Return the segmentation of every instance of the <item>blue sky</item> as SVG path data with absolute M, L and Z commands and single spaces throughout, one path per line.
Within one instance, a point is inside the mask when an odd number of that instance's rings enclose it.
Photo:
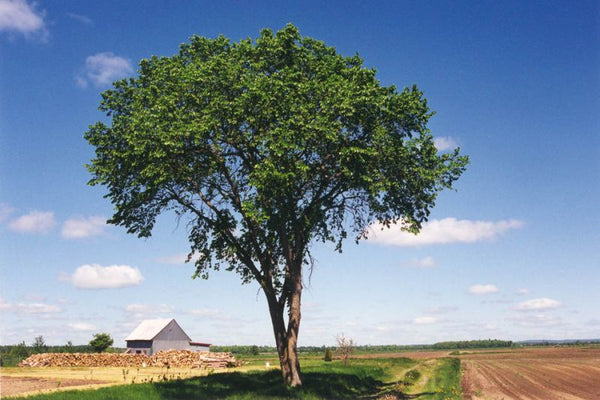
M 142 318 L 176 318 L 194 340 L 219 344 L 273 344 L 266 303 L 256 284 L 242 286 L 236 274 L 216 271 L 209 280 L 192 280 L 193 267 L 182 262 L 188 249 L 185 227 L 171 215 L 162 216 L 151 238 L 142 240 L 104 223 L 112 208 L 101 187 L 86 186 L 90 176 L 84 166 L 93 156 L 93 150 L 82 137 L 88 125 L 105 118 L 97 109 L 101 93 L 115 80 L 135 73 L 140 58 L 173 55 L 192 34 L 210 37 L 222 34 L 234 40 L 258 36 L 261 28 L 279 29 L 292 21 L 304 35 L 322 40 L 345 55 L 360 54 L 384 85 L 419 85 L 437 114 L 429 124 L 441 152 L 458 145 L 472 161 L 453 191 L 443 193 L 421 235 L 412 238 L 396 231 L 380 233 L 357 246 L 350 240 L 339 255 L 328 245 L 314 245 L 316 264 L 304 293 L 300 345 L 329 345 L 340 332 L 362 344 L 405 344 L 480 338 L 522 339 L 600 338 L 600 257 L 598 253 L 600 212 L 600 11 L 597 1 L 501 2 L 399 1 L 381 2 L 216 2 L 172 1 L 122 2 L 0 0 L 0 343 L 31 342 L 39 334 L 50 344 L 87 343 L 95 332 L 110 332 L 118 346 Z

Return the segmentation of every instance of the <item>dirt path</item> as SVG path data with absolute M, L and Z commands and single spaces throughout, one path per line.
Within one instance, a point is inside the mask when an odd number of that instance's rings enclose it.
M 30 392 L 45 391 L 63 388 L 80 386 L 104 384 L 111 382 L 94 380 L 74 379 L 60 380 L 44 378 L 20 377 L 0 376 L 0 398 L 8 396 L 14 396 L 16 395 Z
M 550 349 L 521 350 L 499 354 L 482 352 L 461 356 L 463 372 L 462 386 L 465 400 L 489 399 L 550 400 L 563 400 L 600 399 L 600 349 Z

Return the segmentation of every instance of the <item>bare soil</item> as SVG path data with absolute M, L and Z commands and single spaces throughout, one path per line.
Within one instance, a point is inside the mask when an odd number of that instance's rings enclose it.
M 23 393 L 41 391 L 78 386 L 104 384 L 109 382 L 105 381 L 93 380 L 75 379 L 61 380 L 44 378 L 24 377 L 0 376 L 0 398 L 8 396 L 12 396 Z
M 538 348 L 503 351 L 475 352 L 459 356 L 463 369 L 462 385 L 465 399 L 471 400 L 480 399 L 559 400 L 600 399 L 600 348 Z

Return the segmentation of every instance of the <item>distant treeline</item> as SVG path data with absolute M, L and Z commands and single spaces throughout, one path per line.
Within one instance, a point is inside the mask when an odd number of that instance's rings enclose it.
M 438 342 L 432 345 L 432 348 L 437 350 L 456 349 L 465 349 L 488 348 L 504 348 L 513 346 L 513 342 L 504 340 L 492 339 L 488 339 L 484 340 L 455 341 Z
M 354 347 L 354 352 L 359 354 L 382 353 L 391 353 L 404 351 L 425 350 L 443 350 L 464 349 L 489 348 L 512 347 L 514 342 L 495 339 L 488 339 L 486 340 L 454 341 L 449 341 L 432 344 L 410 345 L 363 345 Z M 216 352 L 230 352 L 234 354 L 247 355 L 257 355 L 263 353 L 271 353 L 276 352 L 276 348 L 271 346 L 241 346 L 211 346 L 211 351 Z M 324 353 L 328 346 L 298 346 L 298 352 L 303 354 L 314 353 Z
M 33 354 L 44 353 L 93 353 L 94 351 L 92 347 L 88 345 L 73 345 L 69 343 L 65 345 L 57 346 L 49 346 L 44 343 L 43 340 L 39 342 L 37 340 L 31 345 L 27 345 L 24 341 L 16 345 L 6 345 L 0 346 L 0 366 L 15 366 L 21 361 Z M 106 352 L 122 352 L 126 349 L 116 348 L 109 348 Z

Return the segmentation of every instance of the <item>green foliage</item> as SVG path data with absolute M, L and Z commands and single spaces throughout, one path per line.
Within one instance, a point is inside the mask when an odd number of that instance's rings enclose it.
M 224 346 L 217 346 L 213 345 L 210 349 L 212 353 L 213 352 L 230 352 L 235 355 L 256 355 L 256 352 L 261 353 L 276 353 L 277 351 L 275 347 L 271 346 L 244 345 Z
M 407 386 L 415 384 L 420 378 L 421 374 L 418 370 L 414 369 L 413 369 L 406 372 L 403 379 L 403 384 Z
M 31 355 L 34 351 L 26 345 L 24 341 L 16 345 L 12 346 L 0 346 L 0 366 L 16 366 L 20 362 Z
M 48 348 L 42 335 L 35 337 L 34 343 L 32 345 L 32 349 L 34 353 L 44 353 L 48 351 Z
M 494 339 L 488 339 L 486 340 L 455 341 L 449 341 L 436 343 L 430 348 L 435 349 L 464 349 L 487 348 L 504 348 L 513 346 L 513 342 L 509 341 Z
M 107 350 L 113 344 L 113 340 L 108 333 L 98 333 L 93 335 L 93 339 L 89 343 L 90 347 L 96 352 L 103 352 Z
M 276 34 L 266 28 L 255 41 L 249 39 L 234 43 L 222 36 L 215 39 L 194 36 L 172 57 L 152 57 L 141 61 L 137 77 L 114 82 L 114 88 L 103 93 L 100 109 L 113 119 L 110 126 L 98 121 L 84 135 L 97 154 L 88 167 L 94 177 L 89 183 L 105 185 L 116 212 L 108 222 L 122 226 L 141 237 L 150 237 L 157 216 L 168 209 L 192 218 L 190 233 L 191 253 L 198 253 L 196 276 L 207 277 L 209 268 L 218 269 L 221 263 L 240 274 L 244 283 L 254 279 L 285 293 L 286 264 L 310 261 L 309 244 L 312 240 L 335 241 L 339 248 L 351 227 L 357 240 L 365 236 L 365 227 L 376 219 L 386 225 L 399 221 L 408 230 L 416 232 L 427 217 L 439 191 L 452 185 L 464 170 L 468 159 L 455 152 L 439 155 L 426 125 L 432 113 L 417 86 L 399 91 L 394 86 L 382 87 L 375 77 L 375 70 L 365 68 L 360 56 L 344 57 L 318 40 L 300 36 L 297 28 L 290 24 Z
M 332 353 L 331 349 L 328 348 L 325 350 L 324 361 L 329 362 L 331 362 L 333 359 Z

